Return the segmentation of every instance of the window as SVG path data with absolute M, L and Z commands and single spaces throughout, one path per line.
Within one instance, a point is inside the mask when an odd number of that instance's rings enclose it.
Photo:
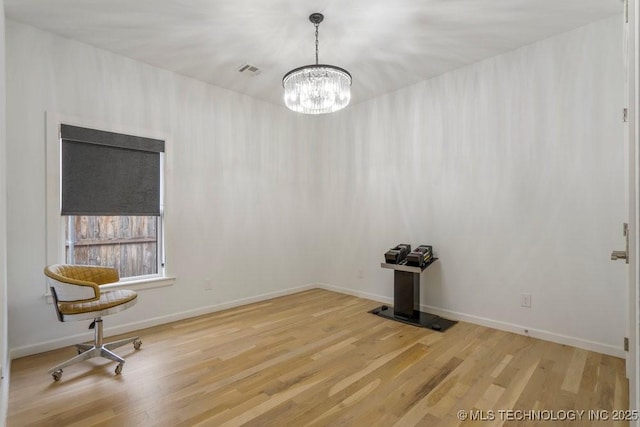
M 159 264 L 158 223 L 161 213 L 161 154 L 164 150 L 164 141 L 62 124 L 60 128 L 61 150 L 61 214 L 67 217 L 65 235 L 65 258 L 67 263 L 110 266 L 118 269 L 122 278 L 158 274 Z
M 166 276 L 163 237 L 163 168 L 165 139 L 136 136 L 145 132 L 119 133 L 74 125 L 80 122 L 77 118 L 65 118 L 53 113 L 47 113 L 47 264 L 62 263 L 111 266 L 118 269 L 128 288 L 139 289 L 170 285 L 175 279 Z

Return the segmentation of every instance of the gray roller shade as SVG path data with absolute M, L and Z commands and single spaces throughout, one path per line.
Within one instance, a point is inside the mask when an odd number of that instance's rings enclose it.
M 62 215 L 160 215 L 160 153 L 164 152 L 164 141 L 84 128 L 61 124 L 62 150 Z

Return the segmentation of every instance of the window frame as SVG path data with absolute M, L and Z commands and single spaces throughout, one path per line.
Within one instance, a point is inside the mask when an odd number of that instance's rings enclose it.
M 160 214 L 157 226 L 158 248 L 158 273 L 156 274 L 124 278 L 115 283 L 101 286 L 106 289 L 115 289 L 125 287 L 129 289 L 138 290 L 168 286 L 174 284 L 176 278 L 169 275 L 169 267 L 166 256 L 166 222 L 164 206 L 165 200 L 165 189 L 166 157 L 170 139 L 166 135 L 144 129 L 133 129 L 129 127 L 116 126 L 80 117 L 65 115 L 54 112 L 46 111 L 46 174 L 46 261 L 47 265 L 66 262 L 65 249 L 65 238 L 66 216 L 61 215 L 61 150 L 60 125 L 64 123 L 70 125 L 132 135 L 137 135 L 165 141 L 165 152 L 160 155 L 161 162 L 160 185 Z M 50 290 L 45 280 L 45 296 L 48 302 L 51 302 Z

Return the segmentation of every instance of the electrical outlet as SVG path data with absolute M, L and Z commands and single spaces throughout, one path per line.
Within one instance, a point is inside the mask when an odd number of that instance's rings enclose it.
M 207 291 L 212 291 L 213 289 L 212 280 L 210 279 L 208 279 L 204 281 L 204 290 Z
M 521 294 L 520 297 L 520 303 L 521 307 L 531 308 L 531 298 L 532 300 L 531 294 Z

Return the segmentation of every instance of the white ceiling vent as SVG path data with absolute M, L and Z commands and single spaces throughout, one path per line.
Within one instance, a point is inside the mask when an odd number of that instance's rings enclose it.
M 239 72 L 251 76 L 256 76 L 260 74 L 261 70 L 256 66 L 246 63 L 239 67 L 238 70 Z

